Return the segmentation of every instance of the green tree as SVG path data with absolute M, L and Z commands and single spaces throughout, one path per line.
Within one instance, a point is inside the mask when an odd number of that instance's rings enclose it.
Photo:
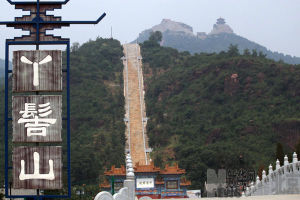
M 261 51 L 259 51 L 259 57 L 264 58 L 268 55 L 265 54 Z
M 243 55 L 246 56 L 250 56 L 251 54 L 249 49 L 247 48 L 245 49 L 244 50 Z
M 253 57 L 257 57 L 257 50 L 255 49 L 252 50 L 252 55 Z
M 230 45 L 227 52 L 229 56 L 234 57 L 234 56 L 238 56 L 239 54 L 238 46 L 236 45 L 234 45 L 230 44 Z
M 283 165 L 284 161 L 284 156 L 283 147 L 281 143 L 277 143 L 276 152 L 276 158 L 280 161 L 280 165 Z
M 159 31 L 154 31 L 156 32 L 152 32 L 149 38 L 149 40 L 154 42 L 157 43 L 161 42 L 162 40 L 162 33 Z
M 74 42 L 71 47 L 71 51 L 72 53 L 78 51 L 78 50 L 80 46 L 81 45 L 77 42 Z

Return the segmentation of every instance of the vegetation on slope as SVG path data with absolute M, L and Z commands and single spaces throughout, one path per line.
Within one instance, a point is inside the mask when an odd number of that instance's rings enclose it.
M 105 167 L 109 169 L 112 164 L 118 165 L 123 164 L 124 159 L 124 155 L 125 135 L 124 137 L 125 126 L 123 120 L 124 114 L 123 80 L 122 71 L 123 67 L 120 59 L 123 55 L 122 48 L 119 42 L 115 40 L 105 39 L 98 39 L 95 41 L 91 41 L 83 45 L 79 49 L 75 44 L 72 49 L 71 60 L 72 69 L 71 74 L 71 132 L 72 136 L 71 141 L 72 153 L 72 176 L 73 184 L 84 183 L 98 183 L 99 174 L 103 174 Z
M 282 142 L 286 153 L 291 153 L 300 135 L 300 104 L 300 65 L 290 65 L 266 59 L 264 54 L 246 50 L 244 55 L 240 55 L 237 46 L 231 46 L 227 52 L 214 53 L 210 54 L 205 53 L 192 55 L 186 52 L 181 53 L 171 48 L 161 47 L 158 43 L 161 37 L 160 33 L 156 33 L 141 45 L 144 64 L 147 114 L 149 118 L 147 130 L 151 146 L 155 148 L 152 157 L 157 165 L 164 163 L 178 161 L 180 166 L 187 170 L 187 176 L 191 180 L 194 188 L 202 187 L 206 177 L 206 171 L 209 167 L 213 169 L 226 168 L 236 169 L 241 167 L 257 169 L 263 166 L 267 167 L 270 163 L 274 164 L 276 144 Z
M 1 80 L 4 76 L 5 65 L 5 61 L 1 59 L 0 60 L 0 78 Z

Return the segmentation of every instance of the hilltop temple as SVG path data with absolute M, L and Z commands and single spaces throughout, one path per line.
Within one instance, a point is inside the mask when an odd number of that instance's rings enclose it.
M 226 24 L 225 19 L 220 17 L 219 19 L 218 17 L 216 24 L 214 24 L 213 29 L 209 34 L 210 35 L 218 34 L 223 33 L 233 34 L 233 32 L 232 28 L 228 25 Z

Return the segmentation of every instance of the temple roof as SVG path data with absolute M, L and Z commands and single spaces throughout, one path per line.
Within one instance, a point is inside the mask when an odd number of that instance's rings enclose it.
M 103 183 L 101 185 L 100 183 L 100 188 L 110 188 L 111 187 L 109 182 L 105 179 Z
M 217 24 L 225 24 L 226 23 L 224 18 L 221 18 L 221 17 L 217 19 Z
M 121 166 L 121 168 L 116 168 L 114 164 L 111 168 L 111 170 L 107 171 L 106 170 L 104 174 L 110 176 L 114 176 L 112 175 L 117 176 L 126 176 L 126 170 L 124 165 Z
M 164 181 L 163 180 L 162 180 L 155 181 L 155 184 L 158 185 L 163 185 L 164 183 Z
M 140 165 L 138 162 L 134 168 L 134 173 L 158 173 L 164 175 L 169 175 L 174 174 L 181 175 L 179 174 L 184 174 L 187 172 L 183 169 L 178 168 L 178 164 L 173 165 L 175 166 L 170 166 L 167 164 L 164 169 L 160 169 L 159 167 L 155 167 L 153 162 L 152 162 L 148 165 Z M 126 170 L 123 164 L 121 167 L 122 168 L 117 168 L 113 165 L 110 170 L 105 171 L 104 174 L 108 176 L 126 176 Z
M 191 185 L 191 181 L 187 181 L 186 178 L 182 178 L 180 182 L 180 186 L 190 186 Z
M 160 174 L 166 174 L 164 175 L 169 174 L 185 174 L 186 171 L 184 169 L 180 169 L 178 166 L 178 164 L 173 165 L 175 166 L 169 166 L 168 164 L 164 167 L 166 168 L 162 170 L 161 169 Z
M 138 163 L 135 165 L 134 170 L 135 173 L 144 172 L 153 172 L 153 173 L 161 171 L 160 170 L 160 168 L 159 167 L 155 167 L 153 162 L 151 162 L 150 165 L 141 165 Z

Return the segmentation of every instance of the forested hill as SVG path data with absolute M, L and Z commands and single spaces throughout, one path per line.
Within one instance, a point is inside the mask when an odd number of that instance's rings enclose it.
M 78 48 L 75 44 L 72 48 L 71 59 L 71 116 L 72 152 L 72 184 L 99 184 L 99 175 L 103 173 L 105 168 L 109 168 L 113 165 L 120 166 L 124 162 L 125 135 L 124 137 L 125 127 L 123 120 L 124 114 L 123 77 L 123 66 L 120 59 L 123 55 L 122 47 L 118 40 L 104 39 L 99 38 L 95 41 L 91 41 Z
M 1 59 L 0 60 L 0 85 L 4 85 L 2 84 L 4 84 L 5 70 L 5 60 Z M 9 67 L 11 68 L 12 67 L 12 63 L 10 61 L 9 63 Z M 0 90 L 1 90 L 1 86 L 0 86 Z
M 149 117 L 147 131 L 151 145 L 154 149 L 152 158 L 157 165 L 162 165 L 162 163 L 178 161 L 180 166 L 187 170 L 187 176 L 191 180 L 193 188 L 199 188 L 206 180 L 206 168 L 218 169 L 223 168 L 239 169 L 240 167 L 258 169 L 263 167 L 267 169 L 270 163 L 274 164 L 277 143 L 283 144 L 285 153 L 291 153 L 300 137 L 300 65 L 292 65 L 276 62 L 265 58 L 264 54 L 245 52 L 245 55 L 240 55 L 236 46 L 231 46 L 227 52 L 209 54 L 205 53 L 192 55 L 186 52 L 181 53 L 172 48 L 162 47 L 158 44 L 159 38 L 154 35 L 150 41 L 145 41 L 141 46 L 144 65 L 144 75 L 145 79 L 147 116 Z
M 105 168 L 109 168 L 114 164 L 118 166 L 124 162 L 124 154 L 125 138 L 124 134 L 125 128 L 123 120 L 124 115 L 123 78 L 122 74 L 123 66 L 120 59 L 123 55 L 122 48 L 119 42 L 120 41 L 100 38 L 95 41 L 88 42 L 79 47 L 77 44 L 73 45 L 71 55 L 71 131 L 71 167 L 72 185 L 92 184 L 97 186 L 98 191 L 99 175 L 104 173 Z M 4 134 L 3 125 L 4 98 L 2 98 L 4 94 L 2 89 L 0 96 L 1 113 L 0 122 L 0 139 L 3 143 Z M 1 166 L 4 166 L 4 145 L 0 145 L 1 147 L 0 156 Z M 0 179 L 2 186 L 4 177 L 3 167 L 0 167 Z M 63 137 L 66 138 L 66 129 L 62 133 Z M 64 149 L 64 159 L 66 159 L 66 149 Z

